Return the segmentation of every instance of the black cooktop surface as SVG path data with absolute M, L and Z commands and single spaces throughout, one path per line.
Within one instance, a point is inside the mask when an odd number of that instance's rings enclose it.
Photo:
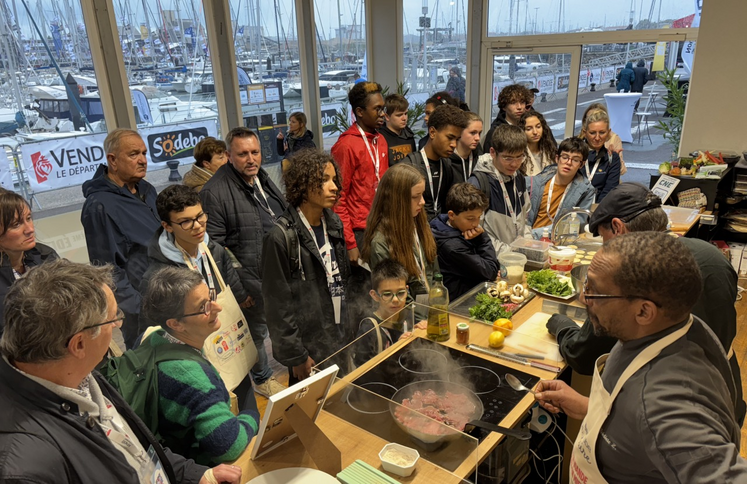
M 538 377 L 489 361 L 469 353 L 439 344 L 423 338 L 418 338 L 396 352 L 357 379 L 353 383 L 390 400 L 395 392 L 407 384 L 424 380 L 444 380 L 463 385 L 473 391 L 483 403 L 484 413 L 481 420 L 497 425 L 524 397 L 525 393 L 512 389 L 505 380 L 505 373 L 514 374 L 526 387 L 531 388 L 539 381 Z

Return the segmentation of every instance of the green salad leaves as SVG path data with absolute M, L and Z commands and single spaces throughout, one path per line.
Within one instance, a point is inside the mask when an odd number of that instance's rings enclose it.
M 527 283 L 529 287 L 537 291 L 555 296 L 564 297 L 572 295 L 574 292 L 573 288 L 568 277 L 560 276 L 552 270 L 548 269 L 542 269 L 544 270 L 534 271 L 527 274 Z
M 490 322 L 492 322 L 500 318 L 510 318 L 513 313 L 502 306 L 503 302 L 500 298 L 495 298 L 485 293 L 480 293 L 476 295 L 477 305 L 469 308 L 470 316 L 474 318 Z

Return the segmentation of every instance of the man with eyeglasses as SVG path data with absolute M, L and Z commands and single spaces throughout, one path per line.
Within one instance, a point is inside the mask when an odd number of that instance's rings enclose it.
M 147 483 L 168 481 L 173 484 L 207 484 L 215 482 L 240 483 L 241 469 L 235 466 L 222 465 L 209 469 L 164 448 L 112 386 L 94 369 L 104 357 L 110 345 L 114 327 L 121 325 L 123 314 L 117 307 L 111 266 L 99 267 L 60 260 L 39 266 L 17 281 L 8 292 L 5 309 L 5 330 L 0 343 L 0 406 L 5 414 L 0 420 L 0 482 L 52 482 L 62 484 L 105 482 Z
M 553 413 L 563 412 L 573 419 L 583 419 L 570 462 L 570 483 L 629 482 L 663 483 L 682 482 L 694 483 L 747 482 L 747 464 L 739 453 L 741 435 L 735 412 L 737 396 L 735 382 L 724 350 L 709 327 L 691 311 L 701 292 L 702 282 L 699 269 L 690 251 L 676 238 L 664 233 L 642 232 L 622 235 L 607 242 L 593 258 L 581 298 L 587 309 L 595 334 L 615 338 L 617 342 L 609 353 L 596 360 L 590 397 L 582 396 L 560 380 L 539 382 L 535 397 L 543 408 Z
M 142 331 L 138 324 L 141 300 L 138 288 L 143 274 L 147 268 L 147 248 L 149 240 L 160 225 L 155 205 L 156 189 L 144 179 L 147 171 L 147 147 L 137 131 L 121 128 L 111 131 L 103 142 L 107 163 L 99 167 L 92 178 L 83 184 L 83 193 L 86 199 L 81 211 L 81 220 L 84 230 L 90 262 L 94 264 L 111 264 L 115 267 L 116 297 L 119 305 L 126 315 L 122 330 L 126 346 L 132 347 L 137 337 Z
M 231 130 L 226 137 L 228 163 L 222 166 L 204 186 L 200 193 L 203 211 L 208 215 L 207 232 L 212 240 L 226 249 L 234 256 L 239 279 L 250 299 L 245 304 L 244 311 L 258 355 L 258 360 L 251 372 L 256 392 L 267 397 L 286 388 L 274 378 L 265 347 L 265 342 L 269 334 L 262 295 L 261 257 L 264 237 L 275 225 L 275 221 L 283 212 L 287 205 L 281 192 L 262 167 L 262 158 L 260 141 L 255 132 L 245 127 L 238 127 Z
M 728 354 L 737 389 L 737 417 L 740 424 L 744 421 L 746 408 L 743 398 L 739 366 L 731 346 L 736 335 L 737 325 L 735 303 L 737 292 L 737 275 L 731 264 L 715 246 L 699 239 L 682 237 L 679 241 L 694 258 L 702 274 L 703 289 L 692 310 L 693 314 L 705 322 L 715 334 Z M 609 192 L 608 196 L 600 203 L 590 219 L 589 230 L 593 235 L 601 235 L 603 240 L 607 242 L 622 234 L 647 231 L 666 232 L 669 220 L 661 205 L 661 200 L 642 185 L 634 183 L 623 183 Z M 615 338 L 595 334 L 589 318 L 580 329 L 577 324 L 565 315 L 554 314 L 547 323 L 548 331 L 557 337 L 560 352 L 568 364 L 578 373 L 589 375 L 593 373 L 593 365 L 597 358 L 611 349 L 616 342 Z M 670 255 L 662 250 L 661 257 L 665 261 Z
M 579 138 L 572 137 L 562 141 L 557 149 L 556 164 L 548 166 L 540 173 L 528 180 L 531 204 L 528 216 L 528 223 L 532 225 L 534 239 L 539 239 L 542 235 L 543 230 L 552 231 L 553 222 L 563 213 L 577 207 L 590 210 L 595 198 L 596 191 L 591 183 L 579 171 L 588 157 L 588 147 L 584 141 Z
M 513 125 L 503 124 L 496 127 L 492 135 L 490 151 L 478 158 L 478 162 L 468 182 L 483 191 L 489 197 L 489 206 L 483 221 L 483 228 L 488 233 L 497 255 L 511 250 L 510 245 L 517 237 L 532 238 L 531 228 L 526 222 L 530 207 L 530 200 L 525 179 L 518 171 L 526 158 L 527 139 L 523 129 Z

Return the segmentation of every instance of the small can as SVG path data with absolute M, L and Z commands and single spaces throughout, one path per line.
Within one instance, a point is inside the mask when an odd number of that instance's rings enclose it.
M 469 345 L 469 334 L 470 328 L 468 323 L 458 323 L 457 326 L 457 333 L 456 337 L 457 341 L 457 344 L 464 345 Z

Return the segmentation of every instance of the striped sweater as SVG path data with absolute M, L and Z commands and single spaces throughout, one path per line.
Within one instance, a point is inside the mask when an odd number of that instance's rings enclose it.
M 230 397 L 216 369 L 206 359 L 204 363 L 187 360 L 172 360 L 158 363 L 159 417 L 159 432 L 163 439 L 163 444 L 174 452 L 194 460 L 198 463 L 210 466 L 234 460 L 240 456 L 258 430 L 259 414 L 253 410 L 244 410 L 237 417 L 230 411 Z M 162 329 L 148 336 L 145 342 L 155 346 L 165 344 L 171 344 Z

